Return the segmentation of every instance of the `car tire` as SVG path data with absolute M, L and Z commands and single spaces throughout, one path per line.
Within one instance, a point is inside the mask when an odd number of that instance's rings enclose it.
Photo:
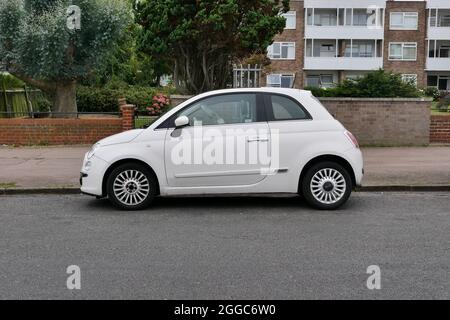
M 353 188 L 352 180 L 350 174 L 344 167 L 337 163 L 333 162 L 320 162 L 320 163 L 313 165 L 306 173 L 301 183 L 301 192 L 307 202 L 313 207 L 320 210 L 336 210 L 346 203 L 350 196 Z
M 157 180 L 153 172 L 143 165 L 135 163 L 126 163 L 115 168 L 108 177 L 107 184 L 107 190 L 108 198 L 114 206 L 122 210 L 131 211 L 142 210 L 149 207 L 152 203 L 157 194 Z

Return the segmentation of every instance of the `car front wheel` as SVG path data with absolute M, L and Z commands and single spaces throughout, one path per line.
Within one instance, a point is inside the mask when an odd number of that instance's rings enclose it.
M 352 191 L 352 181 L 350 175 L 346 169 L 338 163 L 330 162 L 322 162 L 315 165 L 308 170 L 302 182 L 302 193 L 308 203 L 315 208 L 322 210 L 332 210 L 337 209 L 347 202 Z
M 107 189 L 108 197 L 114 206 L 123 210 L 141 210 L 149 207 L 156 195 L 157 186 L 155 177 L 148 168 L 140 164 L 130 163 L 119 166 L 112 171 L 107 182 Z

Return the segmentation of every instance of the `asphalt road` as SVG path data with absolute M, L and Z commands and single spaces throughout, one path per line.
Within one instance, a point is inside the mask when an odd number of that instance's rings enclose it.
M 342 210 L 334 212 L 319 212 L 309 209 L 301 199 L 293 197 L 197 198 L 159 199 L 154 209 L 141 212 L 127 213 L 116 211 L 104 200 L 97 200 L 82 196 L 0 196 L 0 299 L 295 299 L 450 299 L 450 193 L 358 193 Z M 66 286 L 66 267 L 77 264 L 81 269 L 81 290 L 69 291 Z M 367 290 L 367 267 L 371 265 L 378 265 L 381 269 L 381 290 Z

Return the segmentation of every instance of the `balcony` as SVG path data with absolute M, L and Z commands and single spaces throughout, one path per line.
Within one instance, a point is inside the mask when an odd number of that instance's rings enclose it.
M 429 23 L 428 34 L 428 38 L 436 40 L 450 40 L 450 9 L 443 9 L 435 8 L 433 9 L 429 9 L 429 18 L 428 25 Z M 447 5 L 450 7 L 450 4 Z
M 427 70 L 432 71 L 450 71 L 450 41 L 434 40 L 428 40 L 428 54 L 426 66 Z
M 450 71 L 450 58 L 427 58 L 427 60 L 426 67 L 427 71 Z
M 373 9 L 341 8 L 306 8 L 305 38 L 325 39 L 330 38 L 338 38 L 345 34 L 347 38 L 358 39 L 383 39 L 384 35 L 384 29 L 383 25 L 384 17 L 384 8 Z
M 383 39 L 384 35 L 384 27 L 369 28 L 365 27 L 347 26 L 307 26 L 305 29 L 305 37 L 308 38 L 322 39 L 333 38 L 338 38 L 345 34 L 345 36 L 350 38 L 357 39 Z
M 367 39 L 363 40 L 343 39 L 306 39 L 305 44 L 305 64 L 304 69 L 309 70 L 353 70 L 357 71 L 376 70 L 383 67 L 382 48 L 382 40 L 377 40 Z
M 366 58 L 358 57 L 360 58 L 346 57 L 305 57 L 305 61 L 304 70 L 351 70 L 360 71 L 373 70 L 377 70 L 383 67 L 383 58 L 380 57 L 376 58 Z

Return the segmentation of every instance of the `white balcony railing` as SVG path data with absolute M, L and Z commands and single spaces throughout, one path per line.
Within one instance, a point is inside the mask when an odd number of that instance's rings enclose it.
M 359 39 L 384 39 L 384 27 L 351 26 L 309 26 L 309 25 L 305 27 L 305 38 L 324 39 L 341 39 L 345 34 L 345 38 L 358 40 Z
M 343 7 L 343 0 L 304 0 L 304 4 L 305 8 L 313 8 L 311 7 L 320 8 L 340 8 L 344 7 L 349 8 L 367 8 L 370 6 L 376 6 L 382 8 L 386 8 L 386 0 L 346 0 Z M 448 0 L 436 0 L 438 1 L 446 1 Z
M 450 40 L 450 27 L 429 27 L 428 30 L 428 37 L 429 39 L 438 40 Z
M 450 71 L 450 58 L 427 58 L 426 69 L 429 71 Z
M 305 64 L 304 69 L 309 70 L 363 70 L 377 70 L 383 67 L 383 58 L 379 57 L 375 58 L 365 58 L 357 57 L 359 58 L 343 57 L 305 57 Z

